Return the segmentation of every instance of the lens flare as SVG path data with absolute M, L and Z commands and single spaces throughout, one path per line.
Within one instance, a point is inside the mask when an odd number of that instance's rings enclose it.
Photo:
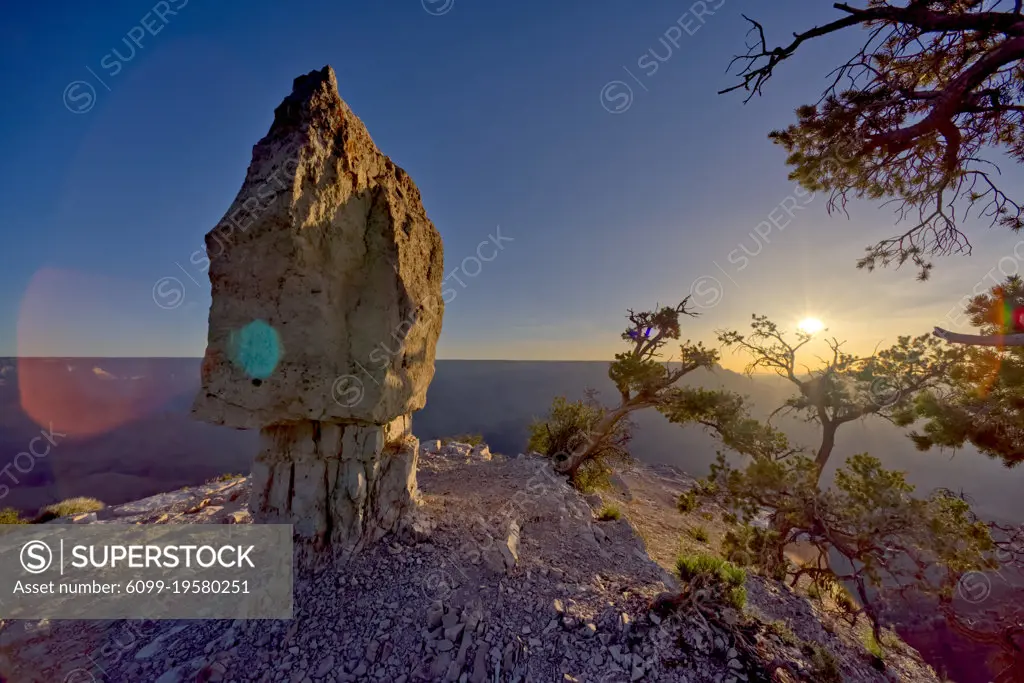
M 1024 306 L 1020 306 L 1014 307 L 1010 305 L 1004 305 L 1004 318 L 1005 326 L 1009 332 L 1019 333 L 1024 331 Z
M 262 320 L 254 320 L 240 330 L 232 332 L 229 338 L 229 344 L 232 360 L 243 369 L 252 378 L 262 380 L 270 376 L 276 367 L 281 356 L 281 346 L 279 334 L 271 325 Z

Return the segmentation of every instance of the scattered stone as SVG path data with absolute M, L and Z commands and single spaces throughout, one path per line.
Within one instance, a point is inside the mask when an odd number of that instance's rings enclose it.
M 631 620 L 628 613 L 623 612 L 619 614 L 618 621 L 618 626 L 619 630 L 624 632 L 628 630 L 631 623 Z
M 810 682 L 814 668 L 802 651 L 757 633 L 749 634 L 764 662 L 748 660 L 724 621 L 733 618 L 752 629 L 762 613 L 785 621 L 800 640 L 818 642 L 842 662 L 844 679 L 852 683 L 939 683 L 933 672 L 899 647 L 887 653 L 885 673 L 873 669 L 858 640 L 837 621 L 826 627 L 807 601 L 773 580 L 751 574 L 747 582 L 749 609 L 744 613 L 720 610 L 721 622 L 712 627 L 681 613 L 665 613 L 661 619 L 650 608 L 657 596 L 672 597 L 674 589 L 646 553 L 636 554 L 620 534 L 633 534 L 627 524 L 617 528 L 604 556 L 589 550 L 581 536 L 590 519 L 567 513 L 583 498 L 567 487 L 550 487 L 531 498 L 520 495 L 539 482 L 530 457 L 467 463 L 456 458 L 428 459 L 417 482 L 423 499 L 422 518 L 431 531 L 430 541 L 407 546 L 398 532 L 340 565 L 321 570 L 298 567 L 294 579 L 294 618 L 289 623 L 272 620 L 191 620 L 155 623 L 143 633 L 120 633 L 122 622 L 55 621 L 28 629 L 23 622 L 0 622 L 0 639 L 7 645 L 0 660 L 0 677 L 20 683 L 63 681 L 68 671 L 56 669 L 58 662 L 83 661 L 97 653 L 118 653 L 102 660 L 105 680 L 224 683 L 389 683 L 574 681 L 582 682 L 747 683 L 772 679 L 757 667 L 770 661 L 782 662 Z M 126 504 L 133 514 L 114 514 L 112 523 L 135 523 L 167 516 L 165 523 L 211 523 L 229 515 L 222 510 L 215 520 L 181 513 L 197 504 L 191 495 L 179 500 L 166 496 L 166 508 Z M 481 531 L 513 517 L 519 530 L 515 571 L 505 571 L 502 537 L 487 539 Z M 467 543 L 496 552 L 501 571 L 496 574 L 462 559 Z M 649 502 L 658 498 L 628 476 L 637 500 Z M 204 510 L 216 506 L 218 495 L 203 488 L 198 499 L 210 499 Z M 251 493 L 251 478 L 238 485 L 243 504 Z
M 518 562 L 519 558 L 520 526 L 514 519 L 509 524 L 507 536 L 504 544 L 500 546 L 506 570 L 510 570 L 515 567 Z
M 329 655 L 323 659 L 314 674 L 314 678 L 321 678 L 327 675 L 331 671 L 333 670 L 335 660 L 333 655 Z
M 194 505 L 185 511 L 185 514 L 195 514 L 199 512 L 204 509 L 208 505 L 210 505 L 211 501 L 209 498 L 205 498 Z
M 491 548 L 483 553 L 483 560 L 486 567 L 494 574 L 502 574 L 506 573 L 507 569 L 505 558 L 501 551 L 495 548 Z
M 251 518 L 248 511 L 241 510 L 235 511 L 228 514 L 222 519 L 222 522 L 228 524 L 243 524 L 248 522 Z
M 89 524 L 97 521 L 97 512 L 88 512 L 72 515 L 69 519 L 69 523 L 76 524 Z

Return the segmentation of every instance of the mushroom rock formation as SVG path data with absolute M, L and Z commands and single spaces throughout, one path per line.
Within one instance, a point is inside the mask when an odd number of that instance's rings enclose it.
M 418 189 L 408 175 L 377 149 L 366 128 L 339 96 L 334 71 L 326 67 L 295 79 L 292 93 L 278 106 L 268 134 L 257 144 L 242 187 L 223 220 L 206 236 L 212 296 L 201 389 L 192 409 L 193 416 L 209 423 L 261 431 L 261 449 L 253 464 L 250 508 L 256 522 L 294 524 L 297 540 L 310 540 L 315 548 L 329 545 L 355 549 L 393 529 L 415 502 L 418 443 L 411 433 L 411 413 L 422 408 L 434 370 L 435 351 L 443 314 L 443 250 L 439 234 L 425 213 Z

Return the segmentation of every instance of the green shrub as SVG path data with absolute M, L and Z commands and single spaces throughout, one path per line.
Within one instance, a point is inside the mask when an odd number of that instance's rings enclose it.
M 748 522 L 765 509 L 770 511 L 773 527 L 771 532 L 740 531 L 722 542 L 726 557 L 734 558 L 730 551 L 743 550 L 750 553 L 756 566 L 768 576 L 781 576 L 785 546 L 803 538 L 820 557 L 842 556 L 842 566 L 852 566 L 852 579 L 863 582 L 871 596 L 885 594 L 879 588 L 909 590 L 940 598 L 955 589 L 957 578 L 968 572 L 992 568 L 994 543 L 986 525 L 971 512 L 969 504 L 951 491 L 939 489 L 922 498 L 913 497 L 914 488 L 902 472 L 884 469 L 878 459 L 864 454 L 852 455 L 836 473 L 834 486 L 823 490 L 818 487 L 819 470 L 813 459 L 796 455 L 782 460 L 755 459 L 742 469 L 734 469 L 721 452 L 712 470 L 723 489 L 721 500 Z M 930 565 L 943 569 L 945 576 L 938 580 L 919 571 L 921 558 Z M 880 611 L 869 605 L 864 610 L 875 629 L 879 626 L 873 615 Z M 812 599 L 820 599 L 824 586 L 819 585 L 807 591 Z M 844 537 L 844 543 L 833 546 L 829 538 Z M 831 572 L 826 565 L 815 577 Z M 878 533 L 880 523 L 887 533 Z
M 40 510 L 37 516 L 33 521 L 35 523 L 44 523 L 58 518 L 101 510 L 105 507 L 104 503 L 93 498 L 83 497 L 74 497 L 45 507 Z
M 835 602 L 839 608 L 848 613 L 856 612 L 858 608 L 856 602 L 850 594 L 846 592 L 840 592 L 834 596 Z
M 695 492 L 691 490 L 685 493 L 680 494 L 677 500 L 677 509 L 683 513 L 689 513 L 695 510 L 699 504 Z
M 0 524 L 26 524 L 29 520 L 22 518 L 19 511 L 10 507 L 0 509 Z
M 747 592 L 745 586 L 730 586 L 727 590 L 726 594 L 727 602 L 733 607 L 738 610 L 742 610 L 746 604 L 747 598 Z
M 869 630 L 864 637 L 864 644 L 866 649 L 871 655 L 880 660 L 884 659 L 884 650 L 880 642 L 875 638 L 873 633 Z
M 712 521 L 714 517 L 712 513 L 710 512 L 702 512 L 700 516 L 704 519 L 708 521 Z
M 676 569 L 679 576 L 683 581 L 691 582 L 699 578 L 706 580 L 720 599 L 737 609 L 741 610 L 746 603 L 747 596 L 745 587 L 746 573 L 743 569 L 738 567 L 719 557 L 703 553 L 680 555 L 676 562 Z
M 703 543 L 707 543 L 709 536 L 707 529 L 701 525 L 697 525 L 689 530 L 690 535 L 697 541 Z
M 627 418 L 619 419 L 607 434 L 595 435 L 595 430 L 607 412 L 596 398 L 596 392 L 588 390 L 585 400 L 570 402 L 564 397 L 556 397 L 546 418 L 533 421 L 529 428 L 528 452 L 537 452 L 556 461 L 567 459 L 571 454 L 584 452 L 591 446 L 590 439 L 599 439 L 588 459 L 581 464 L 572 477 L 572 483 L 577 489 L 586 493 L 610 488 L 611 464 L 618 462 L 627 463 L 630 459 L 627 447 L 634 424 Z
M 577 471 L 572 483 L 576 489 L 585 494 L 610 490 L 612 487 L 610 478 L 614 471 L 601 460 L 588 460 L 582 464 Z
M 856 616 L 860 610 L 860 605 L 842 582 L 838 581 L 832 574 L 824 573 L 815 577 L 808 589 L 808 594 L 812 599 L 821 600 L 825 597 L 831 598 L 837 607 L 849 621 L 852 616 L 852 623 L 856 622 Z
M 843 679 L 838 662 L 833 654 L 821 646 L 815 643 L 807 643 L 803 649 L 805 654 L 809 656 L 813 672 L 813 680 L 823 683 L 842 683 Z
M 792 647 L 796 647 L 800 644 L 800 640 L 792 631 L 783 620 L 766 623 L 764 629 L 767 634 L 777 636 L 782 643 Z
M 549 457 L 554 457 L 561 453 L 572 453 L 586 444 L 586 436 L 597 423 L 600 413 L 600 409 L 583 401 L 570 402 L 564 397 L 555 397 L 546 419 L 537 419 L 530 424 L 527 450 L 538 452 Z
M 731 529 L 726 532 L 722 540 L 722 552 L 726 558 L 740 566 L 750 566 L 755 564 L 754 559 L 749 548 L 750 530 L 750 526 L 742 526 L 736 529 Z
M 787 567 L 785 563 L 780 563 L 774 550 L 777 533 L 747 524 L 743 524 L 728 530 L 722 538 L 722 552 L 727 559 L 738 565 L 754 567 L 762 573 L 781 581 L 785 579 Z
M 738 524 L 739 519 L 737 515 L 733 513 L 729 512 L 722 513 L 722 520 L 724 523 L 733 525 Z
M 833 594 L 833 598 L 838 608 L 848 620 L 855 624 L 860 612 L 860 605 L 849 592 L 845 587 L 839 584 L 839 589 Z
M 598 515 L 598 520 L 604 521 L 619 520 L 622 516 L 621 512 L 618 507 L 611 505 L 607 505 L 602 508 Z
M 695 485 L 693 490 L 701 497 L 712 497 L 718 494 L 719 486 L 713 481 L 701 479 L 696 481 Z
M 450 437 L 442 438 L 442 444 L 445 445 L 452 443 L 463 443 L 474 447 L 479 446 L 484 444 L 484 437 L 480 434 L 461 434 Z
M 722 574 L 727 583 L 732 586 L 737 587 L 744 586 L 746 579 L 746 572 L 741 568 L 735 566 L 725 561 L 722 568 Z
M 676 565 L 676 569 L 677 573 L 682 580 L 688 581 L 702 574 L 719 574 L 726 561 L 719 557 L 702 553 L 681 555 L 677 558 Z

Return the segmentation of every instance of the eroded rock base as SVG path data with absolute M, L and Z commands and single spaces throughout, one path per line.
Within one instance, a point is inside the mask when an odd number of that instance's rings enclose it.
M 418 441 L 411 435 L 408 415 L 388 425 L 357 423 L 303 422 L 269 426 L 261 429 L 261 449 L 253 464 L 250 509 L 254 522 L 293 524 L 296 542 L 316 551 L 333 550 L 348 555 L 394 531 L 416 506 L 417 493 L 416 476 Z

